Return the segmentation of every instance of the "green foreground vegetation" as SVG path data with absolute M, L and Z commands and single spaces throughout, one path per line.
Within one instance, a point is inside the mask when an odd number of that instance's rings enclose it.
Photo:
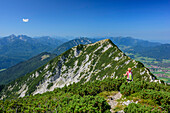
M 138 100 L 138 104 L 132 103 L 127 106 L 120 107 L 120 105 L 115 109 L 119 110 L 123 110 L 126 112 L 147 112 L 151 113 L 162 112 L 168 113 L 169 110 L 170 112 L 170 86 L 165 86 L 167 85 L 157 83 L 141 81 L 137 81 L 129 83 L 127 83 L 125 79 L 121 78 L 122 79 L 115 79 L 107 78 L 101 81 L 97 80 L 90 82 L 83 84 L 80 82 L 78 83 L 74 83 L 68 86 L 64 86 L 63 88 L 57 88 L 53 91 L 42 94 L 32 95 L 21 98 L 16 98 L 14 97 L 9 99 L 3 100 L 0 101 L 0 112 L 6 112 L 11 113 L 16 112 L 33 113 L 31 112 L 42 113 L 49 113 L 56 112 L 61 113 L 66 112 L 71 113 L 69 112 L 80 113 L 92 113 L 96 112 L 101 113 L 109 113 L 111 108 L 107 102 L 104 95 L 111 94 L 113 94 L 108 92 L 116 91 L 120 91 L 123 96 L 119 101 L 125 97 L 127 98 L 125 99 L 130 99 L 135 101 Z M 102 92 L 106 92 L 103 95 Z

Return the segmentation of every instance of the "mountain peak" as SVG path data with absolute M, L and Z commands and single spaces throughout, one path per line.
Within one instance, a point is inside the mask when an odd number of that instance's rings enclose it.
M 100 43 L 111 42 L 111 40 L 109 39 L 105 39 L 97 42 L 95 43 Z
M 94 43 L 88 45 L 102 44 L 107 43 L 109 44 L 109 43 L 113 44 L 113 42 L 109 39 L 103 39 L 105 40 L 101 40 Z
M 30 39 L 32 39 L 26 35 L 19 35 L 17 36 L 13 34 L 5 38 L 11 42 L 12 42 L 16 40 L 21 40 L 26 41 Z
M 117 50 L 119 48 L 109 39 L 103 39 L 105 40 L 101 40 L 97 42 L 90 44 L 88 44 L 88 46 L 99 45 L 101 45 L 100 48 L 104 48 L 106 50 L 110 48 L 111 47 L 116 47 Z
M 19 35 L 18 34 L 17 39 L 24 41 L 27 41 L 33 38 L 26 36 L 28 35 Z
M 8 37 L 15 37 L 17 36 L 13 34 Z

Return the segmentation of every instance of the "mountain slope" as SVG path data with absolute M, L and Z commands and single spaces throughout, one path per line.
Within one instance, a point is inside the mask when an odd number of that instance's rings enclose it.
M 54 54 L 46 53 L 42 53 L 30 59 L 22 62 L 11 67 L 4 71 L 0 72 L 0 84 L 6 84 L 13 80 L 17 79 L 17 78 L 25 75 L 26 74 L 31 72 L 44 64 L 48 61 L 55 57 L 56 55 Z M 80 39 L 75 39 L 67 42 L 58 47 L 56 50 L 57 53 L 60 54 L 73 47 L 80 44 L 85 44 L 92 43 L 92 40 L 91 40 L 87 38 L 78 38 Z M 58 41 L 58 39 L 56 40 L 53 38 L 47 36 L 45 37 L 38 37 L 34 39 L 36 41 L 45 45 L 50 45 L 55 48 L 55 44 L 60 42 L 56 42 Z M 46 54 L 50 55 L 50 57 L 44 61 L 41 61 L 40 58 L 43 55 Z M 15 35 L 14 36 L 15 38 Z
M 103 38 L 94 38 L 98 40 L 105 39 L 109 39 L 115 44 L 119 46 L 120 45 L 129 46 L 133 47 L 137 46 L 148 47 L 154 47 L 160 45 L 161 45 L 161 43 L 155 42 L 146 41 L 146 40 L 137 39 L 130 37 L 107 37 Z
M 45 52 L 40 54 L 36 56 L 35 56 L 28 60 L 23 62 L 21 62 L 17 64 L 16 65 L 9 68 L 4 71 L 0 72 L 0 85 L 2 84 L 6 84 L 13 80 L 14 80 L 22 76 L 24 76 L 24 75 L 33 71 L 46 63 L 50 60 L 54 58 L 55 57 L 57 56 L 54 54 L 49 53 Z
M 59 46 L 54 50 L 53 51 L 52 53 L 54 53 L 58 55 L 59 55 L 64 52 L 75 46 L 79 45 L 80 44 L 88 44 L 96 42 L 96 41 L 97 40 L 88 38 L 82 37 L 80 38 L 74 39 L 64 43 L 63 44 Z
M 48 52 L 54 49 L 58 46 L 63 43 L 62 41 L 48 37 L 33 38 L 29 37 L 25 35 L 21 35 L 15 36 L 16 35 L 11 35 L 7 37 L 5 37 L 0 39 L 0 69 L 8 68 L 15 65 L 16 64 L 22 61 L 27 60 L 32 57 L 36 55 L 41 53 L 42 52 Z
M 136 81 L 140 80 L 153 81 L 155 78 L 149 71 L 148 69 L 144 67 L 142 63 L 136 61 L 131 59 L 122 52 L 121 52 L 117 46 L 113 44 L 110 40 L 106 39 L 95 43 L 93 44 L 83 45 L 79 45 L 70 49 L 52 60 L 45 65 L 29 74 L 14 81 L 7 85 L 1 92 L 1 98 L 8 98 L 12 96 L 17 96 L 22 97 L 26 95 L 41 93 L 54 90 L 54 88 L 59 87 L 63 87 L 64 85 L 68 85 L 73 83 L 74 82 L 79 82 L 83 83 L 84 82 L 97 80 L 101 80 L 107 77 L 115 78 L 119 78 L 123 77 L 123 73 L 125 73 L 126 72 L 128 67 L 132 67 L 132 69 L 134 76 L 134 80 Z
M 140 48 L 142 47 L 138 46 L 133 49 L 134 51 L 134 53 L 138 53 L 142 55 L 142 56 L 154 58 L 159 59 L 170 59 L 170 44 L 161 44 L 161 45 L 153 47 L 148 48 L 144 47 L 146 48 Z
M 62 42 L 62 36 L 61 38 L 60 36 L 61 39 L 55 38 L 53 38 L 49 36 L 44 36 L 42 37 L 33 38 L 33 40 L 41 44 L 49 46 L 52 48 L 50 51 L 54 49 L 58 46 L 64 43 L 65 42 L 66 42 L 65 38 Z

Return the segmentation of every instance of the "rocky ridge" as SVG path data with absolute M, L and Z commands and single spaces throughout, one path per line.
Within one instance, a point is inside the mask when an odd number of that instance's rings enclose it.
M 13 96 L 20 97 L 21 97 L 32 94 L 34 95 L 39 93 L 41 94 L 48 91 L 52 91 L 56 88 L 59 87 L 63 87 L 70 84 L 78 82 L 84 82 L 96 80 L 101 80 L 107 77 L 115 78 L 116 79 L 124 76 L 122 74 L 126 72 L 128 67 L 132 67 L 132 70 L 134 74 L 134 78 L 135 80 L 139 79 L 148 81 L 152 82 L 155 78 L 155 76 L 151 74 L 149 70 L 145 68 L 143 64 L 139 62 L 134 60 L 127 56 L 114 44 L 108 39 L 104 39 L 106 40 L 99 41 L 95 43 L 86 45 L 79 45 L 72 48 L 55 58 L 49 62 L 45 65 L 34 71 L 12 82 L 5 87 L 1 93 L 1 99 L 5 98 L 9 98 Z

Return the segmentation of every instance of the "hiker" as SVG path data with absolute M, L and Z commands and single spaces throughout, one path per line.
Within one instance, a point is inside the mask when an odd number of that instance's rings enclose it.
M 122 75 L 127 76 L 127 82 L 132 81 L 133 81 L 133 76 L 131 70 L 131 68 L 128 68 L 128 71 L 126 72 L 127 73 Z

